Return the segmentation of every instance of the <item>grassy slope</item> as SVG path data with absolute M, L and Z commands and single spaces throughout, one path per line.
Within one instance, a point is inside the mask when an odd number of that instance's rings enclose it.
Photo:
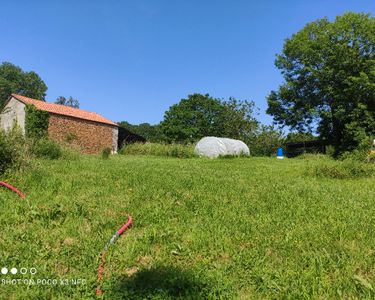
M 77 299 L 91 298 L 95 296 L 96 276 L 99 253 L 113 232 L 126 220 L 128 211 L 134 217 L 134 226 L 121 237 L 108 255 L 103 286 L 107 299 L 150 297 L 154 299 L 195 298 L 309 298 L 374 297 L 375 278 L 373 272 L 375 265 L 374 236 L 375 212 L 374 179 L 337 180 L 317 178 L 306 175 L 306 163 L 316 164 L 299 159 L 279 161 L 268 158 L 221 159 L 217 160 L 119 156 L 106 161 L 91 156 L 77 161 L 42 161 L 37 170 L 13 179 L 28 195 L 30 207 L 12 193 L 0 189 L 0 266 L 36 267 L 39 273 L 33 278 L 84 278 L 89 282 L 83 286 L 32 287 L 1 285 L 1 296 L 5 299 L 28 298 L 64 298 L 70 295 Z M 1 275 L 1 279 L 13 277 Z

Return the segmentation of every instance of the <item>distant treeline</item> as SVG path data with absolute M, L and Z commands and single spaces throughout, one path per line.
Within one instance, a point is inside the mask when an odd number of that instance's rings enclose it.
M 272 126 L 263 125 L 253 117 L 254 107 L 254 102 L 234 99 L 224 100 L 210 97 L 210 95 L 194 94 L 189 95 L 187 99 L 182 99 L 179 103 L 174 105 L 165 113 L 163 121 L 155 125 L 144 123 L 137 125 L 131 124 L 125 121 L 119 123 L 120 126 L 132 132 L 145 138 L 148 142 L 161 143 L 176 143 L 187 144 L 194 143 L 204 136 L 215 136 L 239 139 L 245 142 L 251 149 L 252 155 L 261 156 L 270 156 L 275 154 L 277 148 L 285 146 L 285 143 L 292 142 L 310 141 L 318 138 L 310 133 L 291 133 L 284 135 L 282 131 Z

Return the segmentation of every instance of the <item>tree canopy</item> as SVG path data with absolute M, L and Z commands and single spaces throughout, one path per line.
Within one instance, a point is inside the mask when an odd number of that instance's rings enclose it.
M 209 96 L 208 94 L 204 95 L 200 94 L 191 94 L 187 99 L 183 99 L 177 104 L 171 106 L 165 114 L 164 119 L 161 123 L 161 130 L 166 140 L 170 142 L 193 142 L 205 136 L 214 136 L 235 138 L 242 139 L 246 137 L 252 129 L 256 127 L 257 123 L 252 116 L 254 104 L 253 102 L 241 101 L 231 98 L 227 101 L 223 101 Z
M 276 123 L 282 126 L 288 126 L 302 132 L 312 131 L 315 127 L 321 138 L 325 139 L 334 145 L 337 153 L 358 147 L 367 138 L 375 135 L 375 19 L 367 14 L 347 13 L 338 17 L 332 22 L 325 18 L 308 24 L 301 30 L 285 41 L 282 54 L 278 55 L 275 64 L 280 69 L 285 81 L 277 91 L 272 91 L 268 97 L 268 107 L 267 112 L 273 116 Z
M 14 93 L 41 100 L 44 100 L 47 91 L 47 87 L 43 80 L 39 76 L 39 75 L 32 71 L 28 72 L 23 71 L 20 67 L 14 65 L 8 62 L 3 62 L 0 66 L 0 108 L 13 92 Z
M 60 96 L 56 99 L 55 104 L 58 104 L 68 106 L 75 108 L 79 108 L 79 101 L 71 96 L 68 98 L 67 98 L 63 96 Z

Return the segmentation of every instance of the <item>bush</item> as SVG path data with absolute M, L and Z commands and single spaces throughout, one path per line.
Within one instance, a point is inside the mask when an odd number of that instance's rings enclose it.
M 375 163 L 375 153 L 370 153 L 367 157 L 367 162 L 371 163 Z
M 350 152 L 344 152 L 340 157 L 339 155 L 339 159 L 343 161 L 346 160 L 352 160 L 360 162 L 367 162 L 369 154 L 370 151 L 366 149 L 357 149 Z
M 122 149 L 119 152 L 119 154 L 128 155 L 147 155 L 162 156 L 173 157 L 186 158 L 195 157 L 194 149 L 193 145 L 171 144 L 147 143 L 135 143 L 133 144 L 124 145 Z
M 284 141 L 281 132 L 277 130 L 272 126 L 266 126 L 264 125 L 255 133 L 256 134 L 245 141 L 249 147 L 251 156 L 275 156 L 277 149 L 283 145 Z
M 111 149 L 108 147 L 107 147 L 103 149 L 101 153 L 102 160 L 103 159 L 109 159 L 109 157 L 111 153 Z
M 71 145 L 67 146 L 66 145 L 61 147 L 61 155 L 60 159 L 69 160 L 78 160 L 81 156 L 81 152 L 80 154 L 79 150 L 72 148 L 72 146 Z
M 0 133 L 0 174 L 1 174 L 12 164 L 12 160 L 11 151 L 7 145 L 5 140 L 4 135 L 1 131 Z
M 77 136 L 75 133 L 69 132 L 65 137 L 65 142 L 69 144 L 70 144 L 79 138 Z
M 44 139 L 33 140 L 29 140 L 30 144 L 30 153 L 35 157 L 40 158 L 53 159 L 57 159 L 61 157 L 63 153 L 61 146 L 56 143 L 53 141 L 47 138 L 42 138 Z
M 6 170 L 11 168 L 18 169 L 27 164 L 27 157 L 24 150 L 25 148 L 25 140 L 23 135 L 19 127 L 15 126 L 8 132 L 0 130 L 0 174 L 4 173 Z
M 370 177 L 375 175 L 375 166 L 371 164 L 359 162 L 355 160 L 349 159 L 342 161 L 336 161 L 328 159 L 320 161 L 310 169 L 315 176 L 322 177 L 341 179 L 357 178 L 364 177 Z
M 327 145 L 326 148 L 326 155 L 331 156 L 329 157 L 334 157 L 335 150 L 333 145 Z
M 30 157 L 53 159 L 57 159 L 61 158 L 69 160 L 77 159 L 80 157 L 80 153 L 70 148 L 72 147 L 63 147 L 47 138 L 38 139 L 30 138 L 26 139 L 20 128 L 16 124 L 12 129 L 6 132 L 0 129 L 0 175 L 9 169 L 17 170 L 29 165 L 31 162 Z

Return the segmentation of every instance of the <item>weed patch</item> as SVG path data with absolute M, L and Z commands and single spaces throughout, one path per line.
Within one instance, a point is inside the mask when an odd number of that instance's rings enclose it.
M 111 149 L 108 147 L 104 148 L 101 152 L 101 158 L 104 159 L 109 159 L 111 153 Z
M 342 161 L 335 161 L 327 159 L 323 159 L 325 160 L 320 160 L 315 164 L 309 167 L 310 173 L 316 176 L 320 177 L 340 179 L 345 179 L 367 177 L 371 177 L 375 175 L 375 166 L 372 164 L 359 162 L 355 160 L 349 159 Z
M 62 156 L 63 152 L 61 146 L 53 141 L 49 139 L 45 138 L 40 138 L 42 139 L 29 140 L 30 146 L 30 154 L 37 158 L 52 159 L 58 159 Z

